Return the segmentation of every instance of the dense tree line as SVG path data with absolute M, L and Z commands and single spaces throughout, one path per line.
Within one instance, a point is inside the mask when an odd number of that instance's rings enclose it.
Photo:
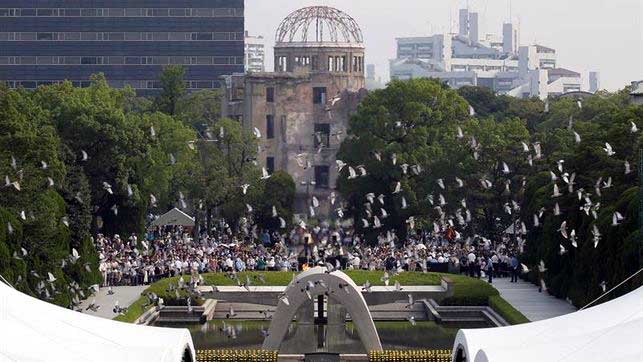
M 638 127 L 643 125 L 643 108 L 629 103 L 626 90 L 616 93 L 600 93 L 580 101 L 563 97 L 545 101 L 499 96 L 485 88 L 469 87 L 453 90 L 436 80 L 391 81 L 387 88 L 370 93 L 350 120 L 348 137 L 342 144 L 338 158 L 343 161 L 338 188 L 345 201 L 345 213 L 372 242 L 379 233 L 392 230 L 404 235 L 410 227 L 424 227 L 442 233 L 449 228 L 456 230 L 466 242 L 487 238 L 497 243 L 505 236 L 525 250 L 521 260 L 533 270 L 529 275 L 536 282 L 541 277 L 550 291 L 560 297 L 568 297 L 579 307 L 602 293 L 602 287 L 612 287 L 640 268 L 638 153 L 641 137 Z M 547 270 L 539 276 L 537 270 L 541 262 Z M 613 148 L 614 154 L 608 154 L 606 143 Z M 624 219 L 612 225 L 617 214 Z
M 67 307 L 87 294 L 89 286 L 99 282 L 98 259 L 91 237 L 97 233 L 129 235 L 144 232 L 149 213 L 162 214 L 175 206 L 195 215 L 200 228 L 213 228 L 215 217 L 225 217 L 232 228 L 259 221 L 258 227 L 277 228 L 281 225 L 265 215 L 274 203 L 285 217 L 292 214 L 294 184 L 288 175 L 279 175 L 273 180 L 261 180 L 256 164 L 257 141 L 253 133 L 237 122 L 219 117 L 220 94 L 216 91 L 186 92 L 180 67 L 169 67 L 162 74 L 163 91 L 154 99 L 137 97 L 133 89 L 111 89 L 102 75 L 94 76 L 90 87 L 76 89 L 69 83 L 39 87 L 36 91 L 12 90 L 0 85 L 0 175 L 5 179 L 0 189 L 0 274 L 19 290 Z M 259 211 L 256 216 L 246 205 L 254 205 Z

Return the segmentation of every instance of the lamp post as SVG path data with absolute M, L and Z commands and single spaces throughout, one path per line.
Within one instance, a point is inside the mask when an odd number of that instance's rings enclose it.
M 304 180 L 299 183 L 303 186 L 306 186 L 306 203 L 308 207 L 310 204 L 311 195 L 311 191 L 310 188 L 313 187 L 313 189 L 316 185 L 316 181 L 313 179 L 307 179 L 309 180 Z M 307 213 L 309 212 L 307 211 L 306 211 Z

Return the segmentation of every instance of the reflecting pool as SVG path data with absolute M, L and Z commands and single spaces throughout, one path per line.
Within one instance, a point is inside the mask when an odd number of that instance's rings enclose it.
M 263 334 L 269 329 L 270 321 L 228 321 L 216 320 L 203 325 L 193 324 L 157 324 L 157 326 L 176 328 L 186 328 L 190 330 L 196 349 L 260 349 L 264 339 Z M 482 328 L 487 326 L 478 324 L 442 326 L 430 321 L 418 321 L 415 326 L 407 322 L 379 322 L 375 323 L 383 348 L 391 350 L 424 349 L 451 349 L 458 330 L 464 328 Z M 351 323 L 347 323 L 343 330 L 332 332 L 332 326 L 320 329 L 322 333 L 326 333 L 325 345 L 318 346 L 318 350 L 339 353 L 367 353 L 360 341 L 357 331 Z M 302 336 L 316 339 L 320 332 L 319 327 L 292 323 L 279 353 L 290 354 L 299 354 L 311 351 L 301 351 L 301 340 Z

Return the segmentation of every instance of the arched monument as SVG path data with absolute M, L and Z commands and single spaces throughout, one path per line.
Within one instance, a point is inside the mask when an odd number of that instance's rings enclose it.
M 268 350 L 278 351 L 286 335 L 289 326 L 297 314 L 297 321 L 310 320 L 314 312 L 314 302 L 319 301 L 318 311 L 319 315 L 315 320 L 323 322 L 327 320 L 334 324 L 332 320 L 343 323 L 346 317 L 346 312 L 349 313 L 363 345 L 367 351 L 382 351 L 382 346 L 376 328 L 366 302 L 361 293 L 361 288 L 356 285 L 353 280 L 341 271 L 330 272 L 324 267 L 315 267 L 296 276 L 286 289 L 279 301 L 266 338 L 263 344 L 263 349 Z M 327 319 L 323 315 L 323 300 L 327 301 L 329 314 Z

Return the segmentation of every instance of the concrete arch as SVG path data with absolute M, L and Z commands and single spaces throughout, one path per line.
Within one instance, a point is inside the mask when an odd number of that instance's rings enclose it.
M 306 292 L 306 286 L 310 287 L 309 282 L 314 284 L 308 291 L 312 297 L 327 294 L 329 299 L 344 306 L 350 315 L 362 342 L 367 351 L 382 351 L 382 346 L 370 312 L 361 292 L 361 288 L 356 285 L 353 280 L 341 271 L 335 271 L 328 274 L 325 267 L 315 267 L 299 274 L 288 286 L 285 291 L 285 296 L 288 301 L 287 305 L 282 297 L 279 301 L 272 319 L 268 334 L 263 344 L 263 349 L 277 351 L 286 335 L 289 326 L 300 307 L 311 300 Z

